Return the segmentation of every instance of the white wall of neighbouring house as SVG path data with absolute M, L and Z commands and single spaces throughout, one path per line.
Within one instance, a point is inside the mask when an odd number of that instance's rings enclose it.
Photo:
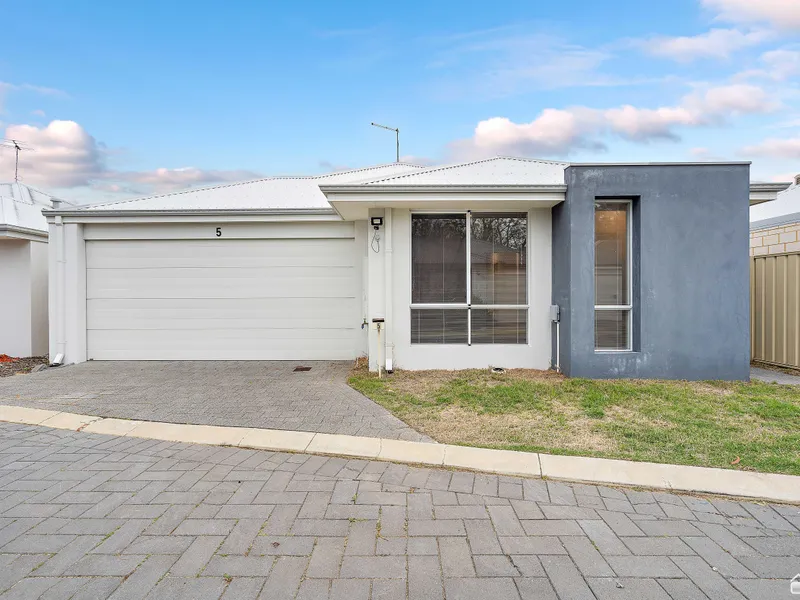
M 381 350 L 378 345 L 376 327 L 370 322 L 369 353 L 371 371 L 377 369 L 379 352 L 383 358 L 390 356 L 393 360 L 393 368 L 414 370 L 484 368 L 491 366 L 518 368 L 548 369 L 551 361 L 551 325 L 549 315 L 552 275 L 551 208 L 528 210 L 528 235 L 527 278 L 529 311 L 527 344 L 459 345 L 411 344 L 411 209 L 373 209 L 369 216 L 383 216 L 390 232 L 382 229 L 379 252 L 374 252 L 371 242 L 373 235 L 371 227 L 367 236 L 367 274 L 365 278 L 369 321 L 378 315 L 386 318 L 382 334 Z M 387 286 L 387 262 L 391 264 L 390 285 Z
M 38 356 L 47 354 L 47 243 L 17 239 L 2 239 L 0 243 L 0 321 L 0 353 L 18 357 Z

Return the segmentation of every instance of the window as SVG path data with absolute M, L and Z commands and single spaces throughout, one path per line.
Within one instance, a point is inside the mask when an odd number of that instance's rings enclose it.
M 525 213 L 466 213 L 451 214 L 412 214 L 412 273 L 411 342 L 415 344 L 527 344 L 527 217 Z
M 595 349 L 599 351 L 630 351 L 632 347 L 631 339 L 632 301 L 631 268 L 631 202 L 626 200 L 611 200 L 595 202 L 595 267 L 594 271 L 595 287 Z

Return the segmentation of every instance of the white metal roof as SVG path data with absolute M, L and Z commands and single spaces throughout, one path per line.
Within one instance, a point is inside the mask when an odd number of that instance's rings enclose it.
M 464 163 L 429 168 L 370 180 L 365 185 L 391 186 L 438 185 L 488 185 L 493 186 L 516 185 L 561 185 L 565 183 L 564 170 L 570 163 L 524 158 L 498 156 L 493 158 Z
M 20 182 L 11 182 L 9 183 L 0 183 L 0 225 L 5 229 L 18 229 L 47 232 L 47 222 L 41 211 L 46 208 L 52 208 L 52 201 L 54 197 Z
M 796 182 L 790 188 L 778 194 L 776 200 L 751 207 L 750 214 L 751 230 L 756 222 L 769 220 L 771 222 L 775 219 L 796 213 L 800 213 L 800 183 Z M 775 226 L 782 223 L 775 222 Z
M 275 177 L 198 189 L 192 189 L 154 196 L 84 206 L 79 208 L 80 212 L 130 211 L 221 210 L 294 209 L 329 209 L 330 205 L 318 187 L 323 184 L 355 184 L 378 177 L 384 177 L 421 169 L 417 166 L 403 163 L 390 164 L 314 176 L 294 177 Z

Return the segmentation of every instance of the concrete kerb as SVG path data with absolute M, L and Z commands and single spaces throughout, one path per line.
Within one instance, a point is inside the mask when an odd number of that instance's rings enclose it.
M 100 417 L 12 406 L 0 405 L 0 421 L 83 431 L 90 433 L 288 452 L 301 452 L 354 458 L 373 459 L 444 468 L 454 468 L 514 476 L 536 477 L 598 484 L 623 485 L 695 493 L 704 493 L 783 502 L 800 503 L 800 476 L 736 471 L 732 470 L 594 458 L 551 455 L 407 441 L 294 431 L 149 422 Z

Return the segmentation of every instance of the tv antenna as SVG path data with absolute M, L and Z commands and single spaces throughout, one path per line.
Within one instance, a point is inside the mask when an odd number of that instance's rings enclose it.
M 32 151 L 33 149 L 22 142 L 23 141 L 12 139 L 4 139 L 0 145 L 0 146 L 14 149 L 15 153 L 15 158 L 14 181 L 19 182 L 19 156 L 21 151 Z
M 376 127 L 395 132 L 396 136 L 396 162 L 399 163 L 400 161 L 400 156 L 399 133 L 399 128 L 394 128 L 383 125 L 373 122 L 372 121 L 371 125 Z

